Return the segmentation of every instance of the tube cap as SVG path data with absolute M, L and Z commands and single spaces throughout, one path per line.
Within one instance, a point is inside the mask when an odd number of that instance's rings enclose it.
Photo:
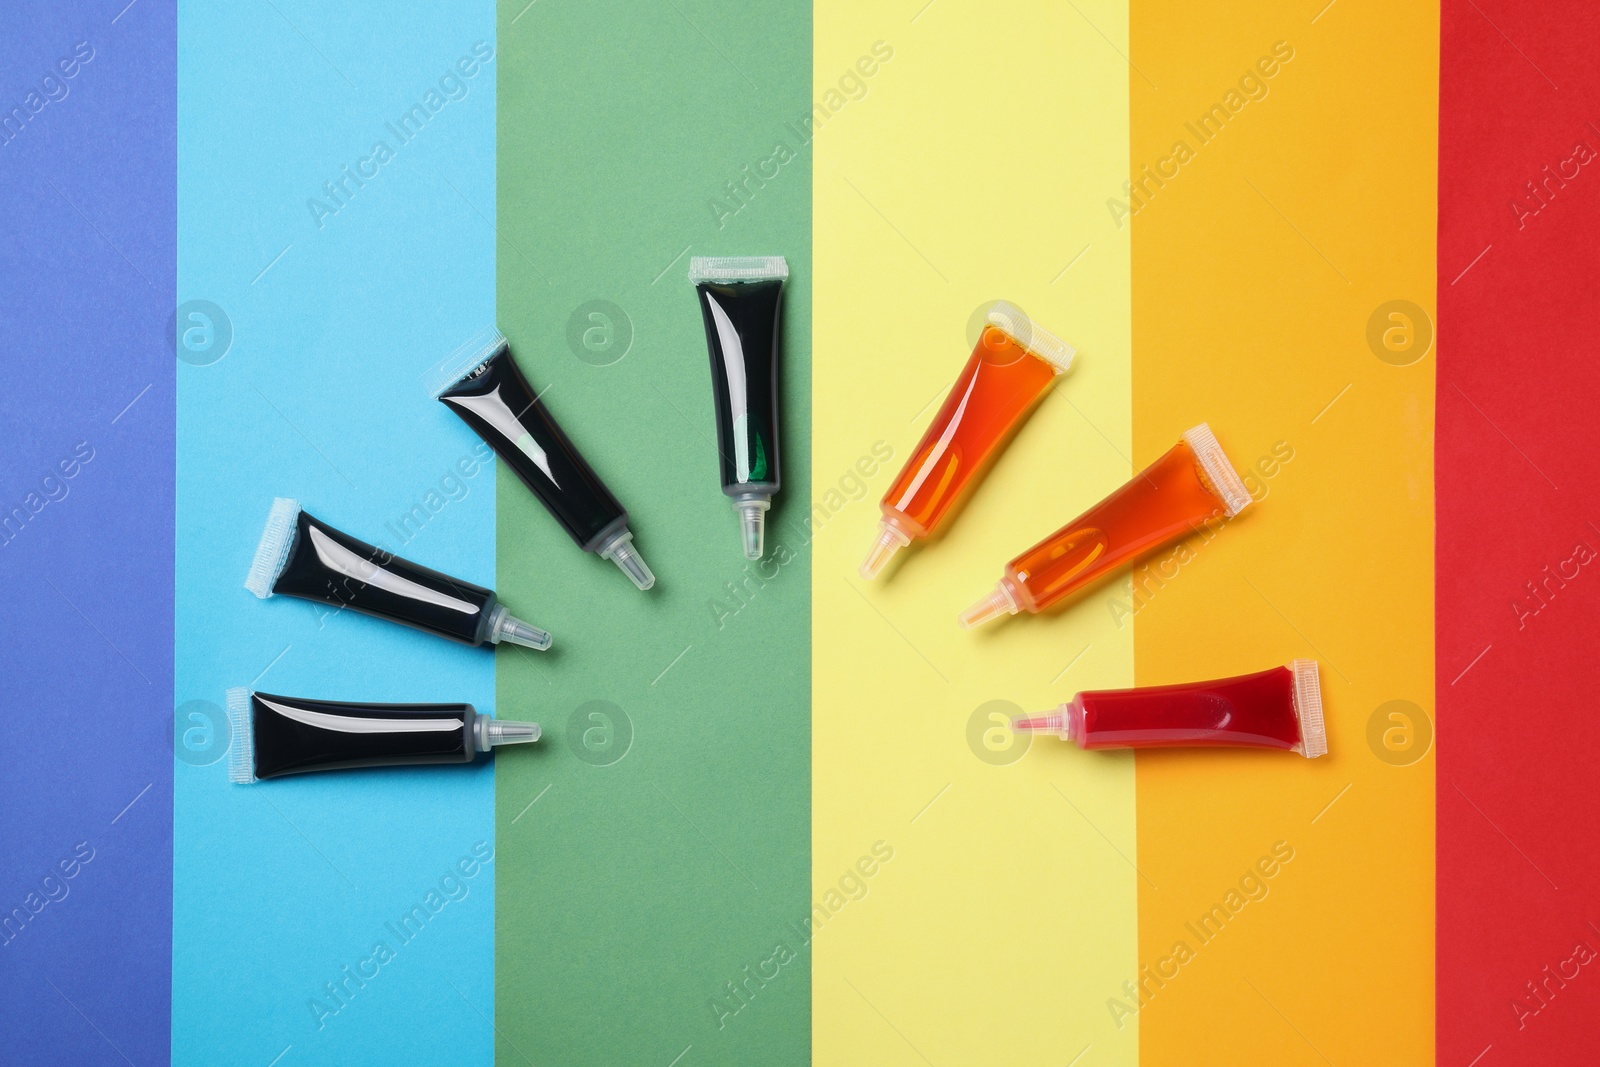
M 1019 610 L 1019 606 L 1005 580 L 996 584 L 995 589 L 961 613 L 958 620 L 963 628 L 972 629 L 1005 614 L 1016 614 Z
M 612 561 L 621 569 L 640 590 L 649 590 L 655 583 L 655 576 L 632 543 L 632 532 L 623 527 L 604 544 L 596 550 L 601 557 Z
M 548 650 L 552 644 L 552 634 L 515 617 L 501 604 L 497 603 L 491 614 L 488 640 L 495 645 L 504 641 L 541 651 Z
M 886 519 L 880 522 L 878 538 L 860 568 L 860 574 L 864 579 L 871 580 L 878 575 L 891 557 L 901 548 L 910 543 L 911 538 Z

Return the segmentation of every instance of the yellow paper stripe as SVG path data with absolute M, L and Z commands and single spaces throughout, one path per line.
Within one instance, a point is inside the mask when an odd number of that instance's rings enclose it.
M 1217 10 L 1133 0 L 1131 58 L 1151 81 L 1133 80 L 1132 171 L 1166 173 L 1144 184 L 1133 217 L 1135 455 L 1141 462 L 1169 447 L 1185 427 L 1207 419 L 1237 466 L 1255 468 L 1250 481 L 1260 503 L 1164 572 L 1137 571 L 1137 681 L 1150 685 L 1257 670 L 1301 656 L 1320 660 L 1331 754 L 1316 761 L 1264 754 L 1141 753 L 1138 763 L 1139 863 L 1161 890 L 1141 893 L 1139 964 L 1151 967 L 1138 1020 L 1147 1065 L 1431 1063 L 1433 1040 L 1433 763 L 1425 748 L 1368 728 L 1388 701 L 1408 701 L 1413 730 L 1432 712 L 1432 355 L 1397 336 L 1369 345 L 1368 321 L 1391 300 L 1434 308 L 1437 8 L 1428 5 L 1292 4 L 1251 0 Z
M 1078 689 L 1132 684 L 1133 636 L 1098 599 L 1046 618 L 1019 617 L 970 634 L 956 627 L 956 613 L 994 584 L 1007 560 L 1130 477 L 1129 233 L 1108 224 L 1104 200 L 1127 180 L 1126 5 L 1111 1 L 866 4 L 833 0 L 815 12 L 815 93 L 826 114 L 814 144 L 815 303 L 813 720 L 814 1048 L 816 1063 L 1067 1063 L 1091 1046 L 1094 1065 L 1135 1063 L 1138 1027 L 1115 1028 L 1104 1002 L 1136 968 L 1134 762 L 1042 738 L 1018 761 L 990 715 L 1053 707 Z M 862 582 L 855 569 L 872 541 L 881 495 L 920 435 L 969 352 L 968 317 L 993 298 L 1008 298 L 1079 348 L 1077 364 L 1044 402 L 940 541 L 903 552 L 877 582 Z

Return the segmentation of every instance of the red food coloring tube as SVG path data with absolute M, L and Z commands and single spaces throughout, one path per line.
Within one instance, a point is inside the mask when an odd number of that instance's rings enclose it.
M 1246 747 L 1293 751 L 1312 759 L 1328 752 L 1317 662 L 1298 659 L 1287 665 L 1252 674 L 1196 683 L 1078 693 L 1071 701 L 1044 715 L 1014 718 L 1013 730 L 1047 732 L 1077 743 L 1082 749 L 1184 747 Z

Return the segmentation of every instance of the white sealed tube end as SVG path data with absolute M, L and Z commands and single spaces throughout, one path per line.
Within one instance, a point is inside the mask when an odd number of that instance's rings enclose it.
M 987 314 L 988 321 L 1011 337 L 1016 342 L 1053 366 L 1059 375 L 1069 370 L 1075 356 L 1075 347 L 1037 324 L 1015 304 L 1002 300 L 991 305 Z
M 1318 664 L 1315 660 L 1296 659 L 1289 666 L 1294 676 L 1293 704 L 1300 727 L 1302 754 L 1308 758 L 1317 758 L 1328 752 L 1325 720 L 1322 707 Z
M 595 549 L 598 555 L 615 563 L 640 590 L 649 590 L 655 583 L 655 578 L 651 570 L 632 543 L 632 532 L 623 527 L 612 535 L 601 545 Z
M 733 500 L 733 505 L 739 518 L 741 533 L 741 541 L 745 558 L 749 560 L 761 560 L 764 555 L 764 529 L 766 512 L 770 509 L 770 498 L 752 496 Z
M 471 371 L 494 355 L 506 342 L 506 337 L 492 324 L 482 328 L 441 362 L 430 368 L 423 376 L 426 390 L 435 399 L 466 376 Z
M 788 278 L 787 260 L 781 256 L 735 257 L 691 257 L 688 275 L 690 281 L 698 284 L 704 282 L 725 282 L 779 280 Z
M 237 784 L 250 784 L 256 781 L 254 770 L 254 743 L 249 690 L 243 686 L 227 689 L 225 700 L 230 729 L 229 774 L 230 781 Z
M 515 617 L 501 604 L 497 603 L 491 613 L 488 640 L 494 644 L 506 642 L 542 651 L 548 650 L 552 645 L 553 639 L 550 633 Z
M 280 575 L 293 547 L 301 506 L 296 500 L 275 497 L 243 587 L 259 598 L 266 599 L 273 595 L 272 588 Z
M 1224 453 L 1208 424 L 1203 423 L 1183 433 L 1183 439 L 1194 453 L 1209 486 L 1223 502 L 1229 517 L 1236 516 L 1252 502 L 1252 498 L 1235 469 Z
M 1006 581 L 1002 580 L 989 594 L 962 612 L 959 618 L 960 625 L 965 629 L 972 629 L 1001 616 L 1009 614 L 1014 616 L 1019 610 L 1019 606 Z
M 879 574 L 892 556 L 901 548 L 909 544 L 911 538 L 892 523 L 885 518 L 880 524 L 877 538 L 867 557 L 858 569 L 863 579 L 872 580 Z

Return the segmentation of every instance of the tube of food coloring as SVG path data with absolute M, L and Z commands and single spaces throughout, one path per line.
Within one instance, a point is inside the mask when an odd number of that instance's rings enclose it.
M 488 326 L 455 351 L 432 374 L 432 393 L 480 435 L 521 479 L 580 548 L 614 562 L 640 590 L 650 589 L 656 579 L 633 543 L 626 511 L 572 444 L 512 358 L 506 338 L 496 327 Z
M 784 257 L 691 257 L 688 279 L 695 284 L 705 328 L 710 361 L 722 488 L 739 518 L 743 551 L 746 559 L 757 560 L 763 557 L 765 515 L 781 485 L 779 392 L 780 316 L 782 290 L 789 271 Z
M 229 779 L 240 784 L 306 772 L 393 766 L 473 763 L 487 757 L 497 746 L 538 741 L 541 731 L 538 723 L 496 719 L 477 712 L 471 704 L 385 704 L 314 700 L 251 691 L 240 687 L 227 690 L 226 701 L 232 734 Z
M 1179 747 L 1248 747 L 1292 751 L 1313 759 L 1328 752 L 1317 662 L 1297 659 L 1287 665 L 1252 674 L 1195 683 L 1078 693 L 1071 701 L 1044 715 L 1014 719 L 1014 730 L 1052 733 L 1085 749 Z
M 1116 570 L 1217 520 L 1233 518 L 1252 502 L 1250 495 L 1207 424 L 1189 429 L 1172 449 L 1097 505 L 1010 561 L 994 589 L 959 615 L 960 625 L 969 629 L 1007 614 L 1042 612 Z
M 861 577 L 872 580 L 899 549 L 934 534 L 970 488 L 978 483 L 990 464 L 1057 379 L 1069 369 L 1075 354 L 1074 347 L 1035 324 L 1021 309 L 1006 301 L 996 301 L 987 309 L 972 353 L 927 430 L 880 503 L 881 515 L 877 538 L 860 569 Z
M 359 540 L 311 516 L 295 499 L 275 498 L 244 586 L 261 599 L 285 595 L 350 609 L 474 646 L 508 642 L 543 651 L 551 647 L 552 635 L 513 616 L 490 590 L 417 564 Z

